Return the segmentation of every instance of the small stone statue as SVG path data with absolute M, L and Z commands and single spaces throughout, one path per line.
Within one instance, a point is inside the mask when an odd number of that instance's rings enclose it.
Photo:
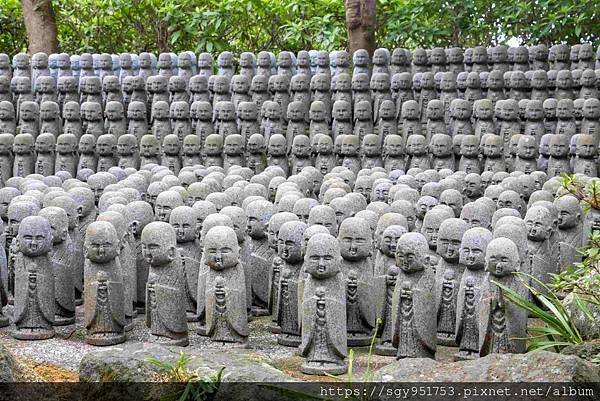
M 244 149 L 243 145 L 242 136 L 238 134 L 231 134 L 225 138 L 224 147 L 223 167 L 226 171 L 232 166 L 236 165 L 239 166 L 243 166 L 245 161 L 244 158 Z
M 468 227 L 467 223 L 462 220 L 457 218 L 443 220 L 439 229 L 436 252 L 441 258 L 436 269 L 436 283 L 438 340 L 438 344 L 447 345 L 455 344 L 456 318 L 458 288 L 464 270 L 464 266 L 459 264 L 459 250 L 463 235 L 467 231 Z
M 325 109 L 325 104 L 320 101 L 315 101 L 311 103 L 309 113 L 310 124 L 309 127 L 309 132 L 310 138 L 314 138 L 314 136 L 318 134 L 322 134 L 330 136 L 329 125 L 327 121 L 327 113 Z
M 18 128 L 20 133 L 27 133 L 31 134 L 35 138 L 39 133 L 39 106 L 36 102 L 32 101 L 23 101 L 20 105 L 18 112 L 19 119 Z
M 127 121 L 124 115 L 124 109 L 122 103 L 119 101 L 110 101 L 106 103 L 104 115 L 105 117 L 104 125 L 106 133 L 115 136 L 117 139 L 121 136 L 127 133 Z
M 301 368 L 305 374 L 344 374 L 347 370 L 347 365 L 344 360 L 347 354 L 346 336 L 345 295 L 344 281 L 340 269 L 340 253 L 339 246 L 335 238 L 327 234 L 314 234 L 309 241 L 306 250 L 304 269 L 308 275 L 302 296 L 302 341 L 299 351 L 306 359 Z
M 186 79 L 182 76 L 171 76 L 168 83 L 169 97 L 170 103 L 179 102 L 184 102 L 189 104 L 189 94 L 187 88 L 187 83 Z
M 134 135 L 139 140 L 148 133 L 148 126 L 146 110 L 146 105 L 139 101 L 133 101 L 129 103 L 127 113 L 127 117 L 129 121 L 128 129 L 127 133 Z
M 422 125 L 420 120 L 419 109 L 418 103 L 414 100 L 408 100 L 402 104 L 401 116 L 402 122 L 402 135 L 405 139 L 414 134 L 420 135 L 422 130 Z
M 15 135 L 16 131 L 15 110 L 13 105 L 9 100 L 0 101 L 0 130 L 3 133 L 9 133 Z
M 375 327 L 375 317 L 376 313 L 373 296 L 375 295 L 372 259 L 373 248 L 370 229 L 366 221 L 359 218 L 352 217 L 344 220 L 339 231 L 338 238 L 342 259 L 341 270 L 346 282 L 346 309 L 348 340 L 348 345 L 353 346 L 369 345 L 373 327 Z
M 16 240 L 17 252 L 14 256 L 14 271 L 15 277 L 14 304 L 15 308 L 13 316 L 16 329 L 10 334 L 15 338 L 23 340 L 41 340 L 51 338 L 56 334 L 53 327 L 55 314 L 55 301 L 54 278 L 51 261 L 48 255 L 52 248 L 52 231 L 49 221 L 39 216 L 30 216 L 24 218 L 20 223 Z
M 202 249 L 199 244 L 196 220 L 196 211 L 188 206 L 179 206 L 174 209 L 171 214 L 169 219 L 169 223 L 174 229 L 176 234 L 177 244 L 181 258 L 184 273 L 187 305 L 187 321 L 193 321 L 197 320 L 196 312 L 197 310 L 197 304 L 196 299 L 197 295 L 198 277 L 202 255 Z
M 571 170 L 568 154 L 569 150 L 568 141 L 568 136 L 561 134 L 550 135 L 549 150 L 549 158 L 546 172 L 549 177 L 559 176 L 563 172 L 570 172 Z
M 393 344 L 397 349 L 396 357 L 400 359 L 407 358 L 434 358 L 436 349 L 437 316 L 436 318 L 434 295 L 431 290 L 434 285 L 434 272 L 428 268 L 428 247 L 426 238 L 422 235 L 417 233 L 406 233 L 398 241 L 396 248 L 396 264 L 399 270 L 392 303 L 394 323 Z
M 506 171 L 506 165 L 503 153 L 503 145 L 502 138 L 497 135 L 490 134 L 490 135 L 482 137 L 483 146 L 484 164 L 483 170 L 486 171 L 495 172 Z
M 361 101 L 368 101 L 370 104 L 372 100 L 370 90 L 369 73 L 359 73 L 353 75 L 351 84 L 353 101 L 354 105 Z
M 180 143 L 178 138 L 175 134 L 171 134 L 164 137 L 162 148 L 163 152 L 161 159 L 161 165 L 168 167 L 175 175 L 178 175 L 181 168 L 181 161 L 179 156 L 180 152 Z
M 384 141 L 383 157 L 384 159 L 384 166 L 387 171 L 391 171 L 400 169 L 404 169 L 406 164 L 404 150 L 404 141 L 402 136 L 398 135 L 391 135 L 386 137 Z M 415 135 L 415 137 L 421 137 L 421 135 Z M 428 159 L 427 155 L 424 156 Z M 423 147 L 426 149 L 426 146 Z
M 459 347 L 459 351 L 455 356 L 455 360 L 466 360 L 479 358 L 485 336 L 486 322 L 480 319 L 480 312 L 482 300 L 487 291 L 488 281 L 487 272 L 484 271 L 486 250 L 489 243 L 492 239 L 492 234 L 486 229 L 479 227 L 468 229 L 463 236 L 459 252 L 459 263 L 467 268 L 462 276 L 458 290 L 456 320 L 456 342 Z
M 78 147 L 79 159 L 77 167 L 77 171 L 85 169 L 90 169 L 96 171 L 98 159 L 96 155 L 96 140 L 94 136 L 90 134 L 85 134 L 80 137 Z
M 278 239 L 278 254 L 282 261 L 280 280 L 278 284 L 277 320 L 281 333 L 278 337 L 278 343 L 282 345 L 295 347 L 299 346 L 301 342 L 300 331 L 300 325 L 298 313 L 298 295 L 300 280 L 300 275 L 302 268 L 302 241 L 307 224 L 297 221 L 290 221 L 282 225 L 279 230 Z
M 112 101 L 118 102 L 122 104 L 123 100 L 123 96 L 119 82 L 119 78 L 115 76 L 110 75 L 105 77 L 102 83 L 103 99 L 103 104 L 106 109 L 106 104 Z
M 14 158 L 12 153 L 14 137 L 11 133 L 4 133 L 0 135 L 0 182 L 3 186 L 8 179 L 12 177 L 13 171 L 13 162 Z
M 208 136 L 214 133 L 213 116 L 213 111 L 212 107 L 210 103 L 202 100 L 198 106 L 197 111 L 198 115 L 198 120 L 196 124 L 196 128 L 195 133 L 200 139 L 203 144 Z
M 549 210 L 542 206 L 533 206 L 528 209 L 524 219 L 527 227 L 528 246 L 528 253 L 530 261 L 531 270 L 531 274 L 543 283 L 549 282 L 551 273 L 555 274 L 559 272 L 556 271 L 558 265 L 557 260 L 553 260 L 550 245 L 550 238 L 553 232 L 553 223 L 551 214 Z
M 80 114 L 80 107 L 78 102 L 74 101 L 70 101 L 64 103 L 63 110 L 63 124 L 62 132 L 65 134 L 73 134 L 78 140 L 82 135 L 82 120 Z
M 466 135 L 462 138 L 460 150 L 461 156 L 459 164 L 459 170 L 468 173 L 466 174 L 472 173 L 481 174 L 481 165 L 479 157 L 479 141 L 477 137 L 473 135 Z
M 12 177 L 25 177 L 34 172 L 34 137 L 28 133 L 23 133 L 15 136 L 12 149 L 14 156 Z
M 62 208 L 56 207 L 47 207 L 39 211 L 38 215 L 45 218 L 49 221 L 52 231 L 52 249 L 48 255 L 52 264 L 52 271 L 54 275 L 55 314 L 54 323 L 55 326 L 61 326 L 75 323 L 75 312 L 74 274 L 72 262 L 74 256 L 73 245 L 68 233 L 68 225 L 67 214 Z
M 118 138 L 117 144 L 118 166 L 123 169 L 128 168 L 132 168 L 139 169 L 140 165 L 139 150 L 137 140 L 134 135 L 128 134 L 124 134 Z
M 583 246 L 582 214 L 581 207 L 576 197 L 570 196 L 563 196 L 554 200 L 554 205 L 558 212 L 558 226 L 559 248 L 559 268 L 562 269 L 580 261 L 581 257 L 577 250 Z
M 295 175 L 300 173 L 304 167 L 308 166 L 312 166 L 311 149 L 309 137 L 304 135 L 301 135 L 294 138 L 292 146 L 290 162 L 291 174 Z
M 189 135 L 184 138 L 183 143 L 181 160 L 182 158 L 182 167 L 189 167 L 202 164 L 201 163 L 200 146 L 201 142 L 199 137 L 196 135 Z
M 286 140 L 284 136 L 280 134 L 275 134 L 270 136 L 268 148 L 268 157 L 267 162 L 269 166 L 277 166 L 283 169 L 284 173 L 288 176 L 289 166 L 289 161 L 287 157 L 287 145 Z
M 343 157 L 341 165 L 351 170 L 354 174 L 358 174 L 358 172 L 361 168 L 361 162 L 359 154 L 360 143 L 359 142 L 359 136 L 355 135 L 345 135 L 343 137 L 341 153 Z
M 248 138 L 253 134 L 259 132 L 258 114 L 258 110 L 255 103 L 247 101 L 240 101 L 237 107 L 237 133 L 241 135 L 243 144 L 247 143 Z
M 187 346 L 189 342 L 186 315 L 186 308 L 183 304 L 185 297 L 185 283 L 183 268 L 180 262 L 180 257 L 176 247 L 176 235 L 170 225 L 164 222 L 152 222 L 145 226 L 141 236 L 142 252 L 150 267 L 146 289 L 146 324 L 150 329 L 152 340 L 170 345 Z
M 597 148 L 594 136 L 590 135 L 581 134 L 576 137 L 576 146 L 575 155 L 573 162 L 573 172 L 576 174 L 584 174 L 589 177 L 598 177 L 597 155 L 598 156 Z
M 238 132 L 238 125 L 236 119 L 236 115 L 235 108 L 232 102 L 228 101 L 224 101 L 216 104 L 215 107 L 215 115 L 217 119 L 215 123 L 215 130 L 224 138 L 230 135 L 237 134 Z
M 124 331 L 126 322 L 125 320 L 123 272 L 119 263 L 119 240 L 112 224 L 106 221 L 100 221 L 90 224 L 87 229 L 84 250 L 86 259 L 85 266 L 85 300 L 86 342 L 93 345 L 112 345 L 124 342 L 126 338 Z
M 203 253 L 205 262 L 209 268 L 206 278 L 206 321 L 207 333 L 214 342 L 245 343 L 248 336 L 244 271 L 239 260 L 239 247 L 237 243 L 235 232 L 230 227 L 213 227 L 206 234 Z
M 50 133 L 43 133 L 36 138 L 35 145 L 35 150 L 37 155 L 35 165 L 35 173 L 44 176 L 48 176 L 54 174 L 55 154 L 55 136 Z
M 140 166 L 143 166 L 147 164 L 160 164 L 160 160 L 161 144 L 155 136 L 151 135 L 144 135 L 140 140 Z
M 432 157 L 431 164 L 432 168 L 438 171 L 442 169 L 454 169 L 455 160 L 452 148 L 452 139 L 449 135 L 441 134 L 436 134 L 431 139 L 429 147 Z
M 201 53 L 198 55 L 197 68 L 198 66 L 197 73 L 199 75 L 208 78 L 209 76 L 214 75 L 213 63 L 213 59 L 211 53 Z
M 265 101 L 262 106 L 261 113 L 262 118 L 260 126 L 260 131 L 268 142 L 272 135 L 280 134 L 283 135 L 285 134 L 283 115 L 281 107 L 277 102 L 271 101 Z
M 223 141 L 222 137 L 218 134 L 211 134 L 206 138 L 204 146 L 205 155 L 204 160 L 205 167 L 216 166 L 223 167 L 223 159 L 222 155 Z
M 255 174 L 259 174 L 266 168 L 267 164 L 267 158 L 265 150 L 266 149 L 264 137 L 260 133 L 256 133 L 251 135 L 248 139 L 247 146 L 247 153 L 246 166 L 250 168 Z
M 117 141 L 115 135 L 105 134 L 97 138 L 96 144 L 96 154 L 98 155 L 98 159 L 96 171 L 100 172 L 104 171 L 108 172 L 111 167 L 117 166 L 118 160 L 115 155 L 117 148 Z
M 513 171 L 521 171 L 527 174 L 531 173 L 537 169 L 537 156 L 536 137 L 528 135 L 524 135 L 519 138 L 517 149 L 517 155 L 516 159 L 514 163 Z
M 492 353 L 525 353 L 525 343 L 527 319 L 526 311 L 509 302 L 503 297 L 503 290 L 490 281 L 498 282 L 524 296 L 525 292 L 523 287 L 516 276 L 512 273 L 517 271 L 520 264 L 519 253 L 516 245 L 510 240 L 506 238 L 496 238 L 489 243 L 485 254 L 486 270 L 489 274 L 489 292 L 483 296 L 480 306 L 480 318 L 486 328 L 480 355 L 485 356 Z
M 335 156 L 333 152 L 333 142 L 330 136 L 323 134 L 316 134 L 313 138 L 312 143 L 313 151 L 316 155 L 314 163 L 315 167 L 324 175 L 328 173 L 335 167 L 336 163 Z

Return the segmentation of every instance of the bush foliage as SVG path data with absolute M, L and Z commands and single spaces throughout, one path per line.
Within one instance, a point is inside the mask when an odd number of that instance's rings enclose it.
M 342 0 L 189 0 L 184 2 L 175 0 L 52 0 L 57 19 L 61 51 L 72 53 L 87 51 L 116 53 L 124 51 L 206 51 L 214 53 L 227 49 L 235 52 L 269 50 L 276 52 L 284 49 L 296 52 L 302 49 L 317 49 L 330 50 L 346 48 L 345 10 Z M 376 37 L 379 46 L 389 47 L 473 46 L 477 44 L 500 44 L 515 36 L 523 44 L 565 42 L 569 44 L 598 40 L 600 33 L 599 15 L 595 0 L 568 1 L 564 0 L 500 0 L 492 2 L 488 0 L 378 0 Z M 0 52 L 12 54 L 26 49 L 26 37 L 19 0 L 3 0 L 0 5 Z

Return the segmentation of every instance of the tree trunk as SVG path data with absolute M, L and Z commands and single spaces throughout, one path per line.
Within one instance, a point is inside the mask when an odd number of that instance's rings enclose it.
M 58 43 L 56 22 L 51 0 L 21 0 L 23 16 L 27 34 L 30 53 L 44 52 L 49 54 L 58 52 Z
M 346 24 L 348 32 L 348 43 L 349 51 L 352 55 L 357 49 L 366 49 L 371 56 L 376 47 L 375 40 L 376 10 L 376 0 L 345 0 L 346 12 Z

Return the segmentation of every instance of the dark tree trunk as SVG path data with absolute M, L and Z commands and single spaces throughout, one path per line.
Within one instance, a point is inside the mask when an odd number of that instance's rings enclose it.
M 58 52 L 58 43 L 56 22 L 51 0 L 21 0 L 24 23 L 26 28 L 28 40 L 28 47 L 31 54 L 38 52 L 44 52 L 49 54 Z
M 376 47 L 375 40 L 376 10 L 376 0 L 345 0 L 346 12 L 346 24 L 348 31 L 348 47 L 351 54 L 360 49 L 366 49 L 371 56 Z

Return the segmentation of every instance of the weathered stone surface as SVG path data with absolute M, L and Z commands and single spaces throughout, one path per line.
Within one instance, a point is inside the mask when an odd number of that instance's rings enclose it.
M 174 364 L 180 357 L 181 347 L 167 346 L 145 342 L 139 343 L 125 344 L 88 353 L 80 362 L 79 380 L 83 382 L 122 381 L 140 381 L 144 382 L 157 381 L 161 370 L 150 362 L 150 358 L 155 358 L 161 361 Z M 248 350 L 238 349 L 233 353 L 225 350 L 209 349 L 187 349 L 185 354 L 190 358 L 188 369 L 196 372 L 201 376 L 216 373 L 223 367 L 223 382 L 269 382 L 292 381 L 290 377 L 268 364 L 266 358 Z
M 476 360 L 451 363 L 442 363 L 429 359 L 405 359 L 401 361 L 394 362 L 375 372 L 373 381 L 392 382 L 534 382 L 597 382 L 600 378 L 600 368 L 574 355 L 563 355 L 545 351 L 539 351 L 526 354 L 492 354 Z
M 8 350 L 4 345 L 0 345 L 0 382 L 13 382 L 13 373 L 14 361 L 13 357 Z

